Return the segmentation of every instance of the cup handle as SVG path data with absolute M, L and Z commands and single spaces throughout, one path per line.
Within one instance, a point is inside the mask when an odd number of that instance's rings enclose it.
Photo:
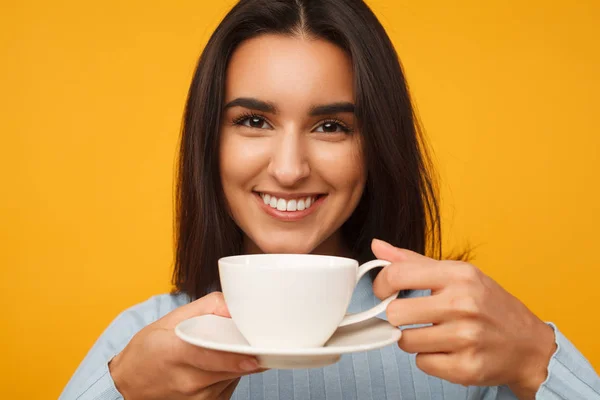
M 399 293 L 398 291 L 375 306 L 368 310 L 352 314 L 348 314 L 344 317 L 339 325 L 341 327 L 364 321 L 377 315 L 385 311 L 387 307 L 392 301 L 398 297 Z M 392 264 L 388 261 L 376 259 L 365 263 L 358 268 L 356 283 L 369 271 L 374 268 L 388 266 L 386 265 Z

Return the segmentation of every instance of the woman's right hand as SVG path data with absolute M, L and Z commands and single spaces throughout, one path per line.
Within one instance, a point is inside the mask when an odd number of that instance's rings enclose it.
M 208 314 L 230 317 L 222 293 L 215 292 L 179 308 L 141 330 L 135 335 L 121 353 L 114 357 L 109 364 L 109 369 L 116 387 L 126 400 L 149 399 L 228 399 L 234 391 L 240 376 L 255 372 L 260 372 L 256 359 L 250 356 L 213 351 L 188 344 L 175 335 L 174 328 L 180 322 L 191 317 Z

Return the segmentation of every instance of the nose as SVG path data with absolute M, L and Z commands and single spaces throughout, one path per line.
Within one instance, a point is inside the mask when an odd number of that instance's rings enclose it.
M 283 133 L 273 138 L 273 143 L 271 157 L 268 167 L 268 173 L 282 186 L 287 187 L 291 187 L 299 183 L 310 175 L 310 169 L 301 136 L 300 132 L 281 132 Z

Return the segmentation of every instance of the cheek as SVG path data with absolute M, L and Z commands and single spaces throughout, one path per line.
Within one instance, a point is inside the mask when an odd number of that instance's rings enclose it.
M 245 188 L 252 185 L 252 178 L 260 174 L 261 170 L 265 169 L 268 158 L 267 146 L 261 143 L 261 138 L 244 138 L 225 132 L 223 132 L 220 148 L 220 172 L 222 185 L 227 194 L 230 188 L 236 186 Z
M 319 175 L 333 187 L 337 192 L 345 192 L 354 195 L 355 192 L 359 197 L 364 187 L 366 180 L 366 170 L 363 155 L 357 139 L 354 143 L 349 143 L 336 149 L 321 148 L 316 154 L 314 167 L 319 169 Z

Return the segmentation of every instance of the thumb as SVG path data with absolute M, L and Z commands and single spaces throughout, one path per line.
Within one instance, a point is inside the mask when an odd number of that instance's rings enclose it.
M 423 257 L 418 254 L 409 250 L 396 247 L 382 240 L 378 239 L 373 239 L 371 246 L 371 248 L 376 258 L 394 262 L 399 262 L 406 261 L 420 257 Z
M 197 316 L 211 314 L 231 318 L 223 294 L 220 292 L 213 292 L 205 296 L 180 307 L 165 316 L 167 324 L 172 327 L 184 320 Z

